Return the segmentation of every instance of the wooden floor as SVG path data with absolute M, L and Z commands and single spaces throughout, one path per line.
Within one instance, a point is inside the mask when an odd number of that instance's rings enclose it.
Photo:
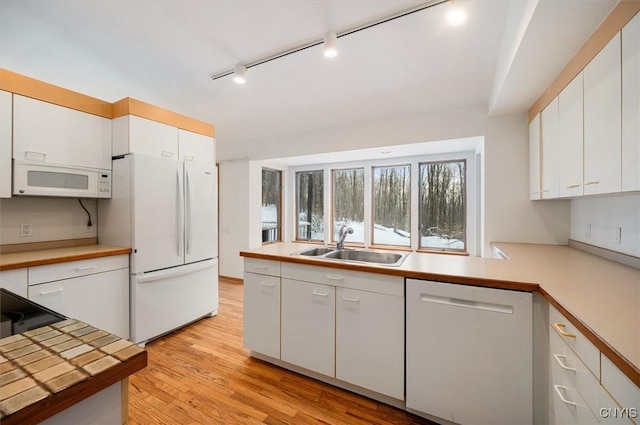
M 204 319 L 147 345 L 149 362 L 148 367 L 130 377 L 129 425 L 154 424 L 323 424 L 431 424 L 431 422 L 405 412 L 252 358 L 242 344 L 242 284 L 220 280 L 220 306 L 218 316 Z

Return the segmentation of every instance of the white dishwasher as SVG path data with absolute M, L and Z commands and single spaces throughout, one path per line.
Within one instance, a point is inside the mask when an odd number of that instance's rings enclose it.
M 459 424 L 532 425 L 532 343 L 532 293 L 456 284 L 406 279 L 406 410 L 440 422 L 446 421 Z

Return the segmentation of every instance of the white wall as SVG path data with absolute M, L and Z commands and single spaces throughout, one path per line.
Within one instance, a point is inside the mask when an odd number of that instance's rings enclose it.
M 9 244 L 27 243 L 97 237 L 97 200 L 82 200 L 85 206 L 91 214 L 91 218 L 94 225 L 91 232 L 85 232 L 87 220 L 87 215 L 78 202 L 77 198 L 49 198 L 27 197 L 21 198 L 16 197 L 8 199 L 3 199 L 0 203 L 0 244 L 4 245 Z M 21 223 L 32 223 L 32 237 L 20 237 L 20 227 Z
M 619 252 L 640 257 L 640 194 L 635 194 L 594 198 L 585 198 L 571 200 L 571 239 Z M 621 244 L 615 243 L 615 237 L 616 227 L 621 227 Z M 591 237 L 587 236 L 587 227 L 590 223 L 591 227 Z
M 525 113 L 488 118 L 486 104 L 461 110 L 445 111 L 331 128 L 311 133 L 284 136 L 279 138 L 258 140 L 233 145 L 220 143 L 217 152 L 221 162 L 220 193 L 221 236 L 220 240 L 221 276 L 242 277 L 242 261 L 231 260 L 241 250 L 260 246 L 260 233 L 255 230 L 260 211 L 260 166 L 255 161 L 294 156 L 365 148 L 454 139 L 466 137 L 485 136 L 484 169 L 484 240 L 482 247 L 485 254 L 490 255 L 490 241 L 566 244 L 570 233 L 570 201 L 533 202 L 529 200 L 528 161 L 528 125 Z M 233 158 L 247 158 L 252 166 L 245 161 L 224 161 Z M 225 225 L 228 232 L 234 231 L 231 241 L 225 237 Z M 237 226 L 245 226 L 241 231 Z

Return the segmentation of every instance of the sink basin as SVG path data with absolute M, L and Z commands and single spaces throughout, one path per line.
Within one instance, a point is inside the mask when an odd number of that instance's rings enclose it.
M 335 251 L 335 248 L 329 247 L 315 247 L 317 248 L 312 248 L 301 251 L 297 253 L 297 255 L 310 256 L 321 256 Z
M 344 250 L 337 250 L 326 254 L 323 258 L 350 261 L 386 265 L 395 266 L 399 266 L 409 254 L 407 253 L 395 253 L 370 250 L 356 249 L 346 249 Z

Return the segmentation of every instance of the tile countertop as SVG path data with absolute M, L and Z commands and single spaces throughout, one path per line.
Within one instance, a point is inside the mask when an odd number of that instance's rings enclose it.
M 59 248 L 45 249 L 29 251 L 10 253 L 0 255 L 0 271 L 51 264 L 94 258 L 131 253 L 131 248 L 120 247 L 96 244 L 88 245 Z
M 36 424 L 60 412 L 78 402 L 124 379 L 147 365 L 147 352 L 133 343 L 74 319 L 66 320 L 16 335 L 0 339 L 0 421 L 5 425 L 19 424 L 23 425 Z
M 534 292 L 538 291 L 553 305 L 557 308 L 626 375 L 640 387 L 640 271 L 566 246 L 501 243 L 494 243 L 509 259 L 482 258 L 451 255 L 411 253 L 399 267 L 368 265 L 298 256 L 290 254 L 318 245 L 295 243 L 278 243 L 247 251 L 241 251 L 240 256 L 379 273 L 415 278 Z

